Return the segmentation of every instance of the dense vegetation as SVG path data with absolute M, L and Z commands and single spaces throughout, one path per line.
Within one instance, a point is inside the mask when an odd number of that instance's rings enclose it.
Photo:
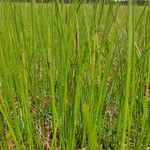
M 142 7 L 132 5 L 130 0 L 128 6 L 110 5 L 105 6 L 101 0 L 99 4 L 91 4 L 81 3 L 67 4 L 55 2 L 51 4 L 22 3 L 0 3 L 0 149 L 3 150 L 29 150 L 55 149 L 72 150 L 76 149 L 103 150 L 122 150 L 126 149 L 141 150 L 147 150 L 150 146 L 150 43 L 150 6 L 146 5 Z
M 99 3 L 99 0 L 58 0 L 58 2 L 70 3 L 77 2 L 82 2 L 91 3 L 95 3 L 95 2 Z M 128 0 L 102 0 L 100 1 L 106 4 L 107 4 L 114 3 L 112 4 L 118 3 L 123 4 L 127 4 Z M 133 3 L 136 3 L 140 5 L 144 5 L 144 4 L 148 3 L 148 0 L 133 0 Z M 0 1 L 4 1 L 17 2 L 32 2 L 33 0 L 4 0 L 0 0 Z M 34 0 L 36 2 L 39 3 L 43 2 L 41 3 L 51 3 L 55 0 Z

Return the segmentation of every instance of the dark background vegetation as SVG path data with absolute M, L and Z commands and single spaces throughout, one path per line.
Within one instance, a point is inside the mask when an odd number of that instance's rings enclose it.
M 75 2 L 79 2 L 83 1 L 84 2 L 85 1 L 89 3 L 92 3 L 99 2 L 99 1 L 107 4 L 108 3 L 118 3 L 114 1 L 116 0 L 57 0 L 60 2 L 70 3 Z M 34 1 L 40 3 L 42 2 L 47 3 L 53 2 L 56 0 L 0 0 L 0 1 L 4 1 L 19 2 L 29 2 Z M 141 5 L 142 5 L 148 2 L 148 0 L 133 0 L 133 2 L 138 4 Z M 119 0 L 118 2 L 122 4 L 127 4 L 128 2 L 128 0 Z

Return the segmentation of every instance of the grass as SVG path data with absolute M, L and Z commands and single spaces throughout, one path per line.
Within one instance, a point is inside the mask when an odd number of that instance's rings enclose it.
M 4 150 L 47 149 L 62 149 L 66 150 L 81 149 L 89 149 L 93 150 L 100 149 L 119 149 L 147 150 L 150 146 L 150 63 L 150 8 L 147 4 L 144 7 L 133 5 L 130 0 L 128 6 L 110 5 L 105 6 L 101 1 L 96 4 L 90 4 L 80 3 L 68 4 L 60 3 L 56 0 L 53 4 L 37 4 L 33 1 L 32 3 L 19 3 L 1 2 L 0 5 L 0 104 L 0 149 Z

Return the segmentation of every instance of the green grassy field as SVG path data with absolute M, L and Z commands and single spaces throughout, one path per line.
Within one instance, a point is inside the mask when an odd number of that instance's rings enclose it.
M 0 150 L 58 150 L 74 150 L 78 149 L 87 150 L 147 150 L 150 148 L 150 6 L 133 6 L 130 2 L 128 6 L 93 4 L 76 3 L 74 4 L 59 4 L 56 0 L 53 4 L 17 3 L 0 3 Z

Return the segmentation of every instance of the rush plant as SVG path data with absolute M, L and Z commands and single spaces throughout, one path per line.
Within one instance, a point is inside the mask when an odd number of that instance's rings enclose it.
M 68 3 L 56 0 L 50 3 L 36 3 L 35 1 L 19 3 L 20 2 L 0 1 L 0 149 L 5 150 L 24 150 L 61 149 L 65 150 L 84 149 L 94 150 L 101 149 L 107 150 L 111 149 L 120 150 L 128 149 L 139 150 L 145 150 L 150 148 L 150 64 L 150 8 L 149 3 L 144 6 L 138 6 L 130 0 L 127 6 L 123 6 L 118 3 L 113 3 L 105 5 L 102 0 L 91 3 L 84 1 Z

